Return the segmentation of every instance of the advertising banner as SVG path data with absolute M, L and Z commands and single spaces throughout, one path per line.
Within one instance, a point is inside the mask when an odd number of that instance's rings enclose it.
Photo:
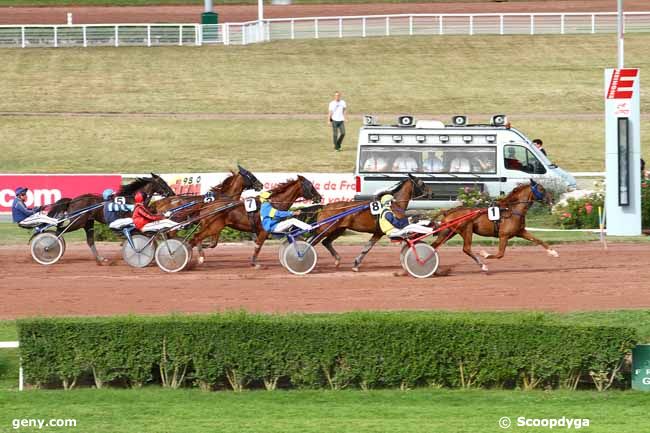
M 15 197 L 14 191 L 18 187 L 29 187 L 26 203 L 28 207 L 49 205 L 64 197 L 73 197 L 87 193 L 94 193 L 101 194 L 104 189 L 108 188 L 119 189 L 122 179 L 121 175 L 32 175 L 10 174 L 0 174 L 0 213 L 11 212 L 12 203 Z

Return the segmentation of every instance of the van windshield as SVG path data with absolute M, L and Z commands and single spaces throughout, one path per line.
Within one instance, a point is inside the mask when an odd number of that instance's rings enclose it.
M 497 151 L 495 146 L 399 146 L 365 145 L 360 148 L 358 167 L 360 173 L 407 173 L 411 172 L 428 173 L 463 173 L 492 174 L 496 173 L 496 165 Z

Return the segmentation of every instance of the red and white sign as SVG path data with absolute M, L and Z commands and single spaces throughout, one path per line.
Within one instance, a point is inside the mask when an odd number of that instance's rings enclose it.
M 72 198 L 87 193 L 101 194 L 105 188 L 119 189 L 122 179 L 121 175 L 38 175 L 0 174 L 0 212 L 11 212 L 12 203 L 15 197 L 15 188 L 20 187 L 25 187 L 29 189 L 26 203 L 28 207 L 49 205 L 64 197 Z
M 606 99 L 616 99 L 629 100 L 633 98 L 634 92 L 633 90 L 635 82 L 639 74 L 639 70 L 635 68 L 627 68 L 625 69 L 614 69 L 608 88 Z

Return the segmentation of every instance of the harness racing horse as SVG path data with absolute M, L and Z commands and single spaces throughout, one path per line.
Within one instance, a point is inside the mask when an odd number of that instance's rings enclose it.
M 227 226 L 243 232 L 247 232 L 256 234 L 254 254 L 251 258 L 251 265 L 259 269 L 261 266 L 257 264 L 257 257 L 268 235 L 261 225 L 260 214 L 260 202 L 256 198 L 256 211 L 247 212 L 242 200 L 239 205 L 208 217 L 201 221 L 201 229 L 189 243 L 192 247 L 200 244 L 203 239 L 209 236 L 213 236 L 218 240 L 221 230 Z M 274 208 L 281 210 L 288 210 L 299 197 L 319 203 L 322 199 L 310 181 L 299 174 L 296 179 L 285 182 L 270 190 L 271 196 L 269 200 Z M 201 213 L 208 213 L 220 207 L 233 203 L 232 200 L 217 200 L 202 207 Z M 205 257 L 201 250 L 199 259 L 199 263 L 204 263 Z
M 123 196 L 133 203 L 133 197 L 137 191 L 141 191 L 145 192 L 149 198 L 156 193 L 165 197 L 170 195 L 174 195 L 174 192 L 164 180 L 158 175 L 151 173 L 152 177 L 138 178 L 129 184 L 122 186 L 116 196 Z M 67 233 L 83 228 L 86 234 L 86 241 L 94 256 L 97 263 L 102 264 L 105 260 L 96 250 L 94 234 L 94 221 L 106 224 L 102 207 L 89 212 L 85 213 L 75 220 L 69 228 L 63 224 L 57 227 L 56 232 L 58 236 L 65 228 Z M 103 202 L 103 198 L 99 195 L 93 194 L 84 194 L 73 199 L 67 198 L 62 198 L 49 207 L 48 216 L 53 218 L 60 219 L 66 214 L 70 214 Z
M 369 208 L 342 218 L 332 225 L 326 225 L 313 233 L 317 235 L 324 230 L 330 233 L 321 242 L 334 258 L 336 267 L 340 265 L 341 258 L 334 248 L 332 243 L 348 229 L 359 232 L 372 233 L 373 235 L 359 255 L 355 258 L 352 270 L 358 272 L 363 259 L 384 234 L 379 227 L 377 216 L 372 215 Z M 394 196 L 394 208 L 403 213 L 411 199 L 426 194 L 427 188 L 422 180 L 409 174 L 407 178 L 388 190 L 384 190 L 375 194 L 375 200 L 380 199 L 382 195 L 389 193 Z M 335 202 L 323 206 L 317 217 L 317 221 L 321 221 L 327 218 L 340 213 L 352 207 L 370 203 L 368 200 L 367 201 Z
M 441 230 L 432 245 L 436 249 L 448 240 L 458 234 L 464 239 L 463 252 L 469 256 L 480 266 L 482 271 L 487 272 L 488 268 L 471 249 L 473 233 L 482 236 L 499 238 L 499 252 L 495 254 L 489 254 L 482 250 L 480 254 L 486 259 L 499 259 L 503 257 L 509 240 L 513 237 L 520 237 L 543 247 L 551 257 L 559 257 L 558 253 L 550 248 L 548 244 L 529 233 L 525 227 L 525 217 L 532 204 L 536 201 L 552 204 L 552 196 L 543 186 L 531 179 L 530 184 L 520 184 L 509 194 L 505 198 L 495 201 L 500 211 L 500 219 L 496 221 L 491 221 L 488 216 L 487 209 L 476 217 L 454 229 Z M 437 224 L 442 224 L 476 210 L 472 208 L 459 207 L 441 212 L 444 217 Z

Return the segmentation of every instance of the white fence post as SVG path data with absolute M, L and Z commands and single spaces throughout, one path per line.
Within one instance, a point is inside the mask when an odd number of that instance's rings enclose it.
M 386 22 L 386 36 L 390 36 L 390 18 L 387 16 L 385 20 Z
M 443 16 L 441 15 L 439 15 L 439 35 L 443 35 Z
M 202 25 L 198 24 L 195 24 L 195 46 L 201 46 L 202 44 L 202 32 L 203 28 Z
M 500 15 L 500 35 L 503 35 L 504 33 L 504 16 L 502 15 Z
M 594 34 L 595 32 L 595 14 L 592 14 L 591 17 L 591 33 Z
M 366 37 L 366 18 L 365 15 L 362 19 L 362 37 Z
M 342 38 L 343 36 L 343 21 L 342 17 L 339 17 L 338 22 L 338 32 L 339 38 Z
M 291 23 L 290 30 L 291 39 L 294 40 L 295 38 L 295 23 L 294 19 L 291 19 Z
M 54 46 L 55 48 L 58 47 L 58 26 L 54 26 Z
M 270 29 L 271 25 L 271 21 L 267 21 L 265 27 L 265 37 L 266 41 L 270 41 L 271 39 L 271 33 Z
M 318 18 L 315 18 L 314 23 L 315 38 L 318 39 L 319 37 L 318 20 Z
M 561 34 L 565 34 L 565 15 L 563 14 L 561 14 Z
M 83 47 L 87 47 L 87 26 L 85 25 L 82 26 L 83 43 Z
M 119 32 L 118 30 L 119 26 L 115 24 L 114 33 L 115 42 L 114 40 L 114 46 L 117 47 L 119 46 Z
M 151 26 L 149 25 L 147 25 L 147 47 L 151 47 Z
M 413 16 L 411 15 L 409 15 L 409 35 L 412 36 L 413 34 Z
M 183 25 L 179 25 L 179 46 L 182 46 L 183 44 Z
M 531 14 L 530 17 L 530 34 L 533 35 L 535 34 L 535 25 L 534 14 Z
M 25 48 L 26 44 L 25 29 L 25 27 L 23 26 L 21 26 L 21 47 L 24 48 Z
M 471 37 L 474 33 L 474 17 L 475 16 L 471 15 L 469 17 L 469 33 Z

